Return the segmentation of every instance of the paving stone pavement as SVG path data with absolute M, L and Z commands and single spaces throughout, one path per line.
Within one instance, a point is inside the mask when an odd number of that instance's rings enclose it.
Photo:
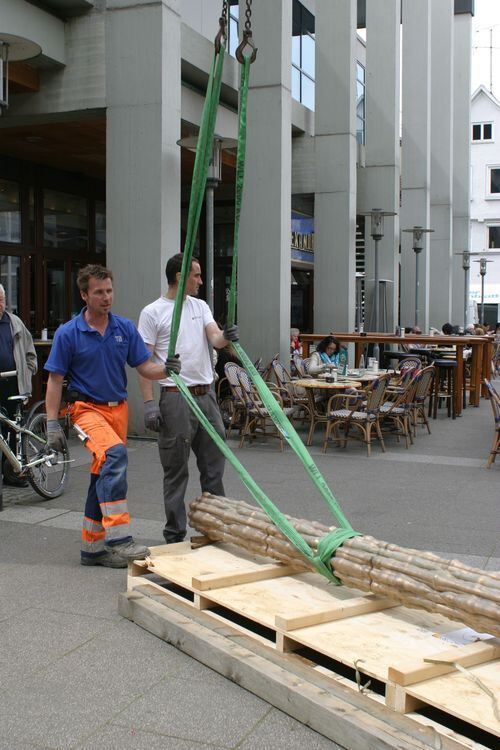
M 126 588 L 126 571 L 79 566 L 79 530 L 88 477 L 88 457 L 79 442 L 72 441 L 73 462 L 68 490 L 56 500 L 44 501 L 30 489 L 4 488 L 4 510 L 0 514 L 0 750 L 111 750 L 236 748 L 334 750 L 337 745 L 118 615 L 117 596 Z M 345 451 L 331 447 L 326 455 L 321 454 L 322 438 L 319 429 L 311 453 L 353 525 L 363 532 L 407 546 L 430 549 L 446 557 L 457 557 L 479 568 L 500 569 L 499 513 L 500 462 L 490 470 L 484 468 L 492 436 L 491 409 L 484 400 L 479 409 L 469 408 L 455 422 L 442 416 L 431 424 L 432 436 L 420 432 L 410 450 L 390 439 L 386 455 L 376 446 L 370 459 L 360 445 L 349 446 Z M 276 444 L 260 442 L 235 452 L 283 512 L 329 522 L 328 516 L 290 449 L 281 454 Z M 135 537 L 150 544 L 161 544 L 163 519 L 161 473 L 155 441 L 130 440 L 129 496 Z M 243 499 L 249 496 L 229 466 L 225 477 L 226 495 Z M 187 500 L 199 493 L 195 463 L 192 461 Z

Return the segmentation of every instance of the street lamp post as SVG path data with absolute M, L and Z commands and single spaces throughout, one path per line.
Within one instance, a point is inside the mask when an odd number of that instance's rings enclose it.
M 488 260 L 483 257 L 478 260 L 474 261 L 480 264 L 479 270 L 481 277 L 481 309 L 480 322 L 482 326 L 484 323 L 484 288 L 485 278 L 487 271 L 487 263 L 494 261 Z
M 384 216 L 395 216 L 396 212 L 388 212 L 375 208 L 370 211 L 365 212 L 361 215 L 370 216 L 371 220 L 371 225 L 370 234 L 374 242 L 374 287 L 374 326 L 375 332 L 378 332 L 379 324 L 379 272 L 378 249 L 378 245 L 384 234 Z M 379 345 L 378 342 L 374 344 L 374 357 L 379 361 Z
M 205 270 L 206 286 L 206 302 L 214 313 L 214 191 L 222 180 L 222 151 L 233 149 L 237 146 L 237 140 L 230 138 L 222 138 L 215 135 L 213 143 L 213 150 L 208 169 L 205 192 L 206 214 L 206 266 Z M 190 136 L 178 140 L 177 144 L 191 151 L 196 151 L 198 136 Z
M 416 328 L 419 323 L 419 256 L 423 248 L 423 234 L 435 231 L 431 229 L 425 229 L 420 226 L 414 226 L 413 228 L 401 230 L 406 233 L 412 233 L 413 237 L 412 246 L 415 253 L 415 303 L 414 324 Z
M 464 332 L 468 324 L 468 310 L 469 306 L 470 286 L 470 251 L 464 251 L 462 258 L 462 265 L 464 272 L 465 277 L 464 282 Z

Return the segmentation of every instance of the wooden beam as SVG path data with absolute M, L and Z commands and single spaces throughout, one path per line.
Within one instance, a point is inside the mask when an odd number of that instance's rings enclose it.
M 285 576 L 294 575 L 297 571 L 296 567 L 279 564 L 265 564 L 255 570 L 245 571 L 238 571 L 226 574 L 214 573 L 201 574 L 192 577 L 192 587 L 201 591 L 222 588 Z
M 355 597 L 335 603 L 335 605 L 327 609 L 307 614 L 294 613 L 276 614 L 275 619 L 275 626 L 285 631 L 289 631 L 351 617 L 378 611 L 398 606 L 393 601 L 374 595 L 368 595 L 363 597 Z

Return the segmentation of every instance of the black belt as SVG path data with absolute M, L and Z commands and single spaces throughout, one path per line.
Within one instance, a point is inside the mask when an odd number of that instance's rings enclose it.
M 187 386 L 189 391 L 196 396 L 204 395 L 210 391 L 211 387 L 210 385 L 201 385 L 197 385 Z M 179 392 L 177 386 L 162 386 L 162 391 L 171 392 Z
M 65 396 L 65 401 L 69 403 L 74 403 L 78 401 L 92 404 L 100 406 L 106 406 L 110 407 L 117 406 L 124 403 L 125 399 L 114 401 L 97 401 L 84 394 L 80 392 L 72 391 L 68 391 Z

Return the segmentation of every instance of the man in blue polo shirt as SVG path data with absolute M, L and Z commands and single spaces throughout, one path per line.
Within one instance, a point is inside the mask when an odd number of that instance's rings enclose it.
M 142 376 L 153 381 L 165 378 L 165 372 L 180 371 L 179 359 L 167 360 L 166 365 L 152 363 L 149 352 L 132 322 L 111 313 L 113 297 L 113 277 L 111 271 L 99 265 L 89 265 L 79 271 L 77 284 L 86 306 L 77 317 L 61 326 L 56 332 L 50 355 L 44 367 L 49 373 L 46 398 L 48 444 L 55 450 L 62 450 L 62 429 L 58 420 L 64 376 L 68 379 L 67 398 L 71 420 L 88 435 L 86 446 L 92 454 L 91 479 L 86 502 L 82 532 L 81 564 L 123 568 L 130 559 L 142 559 L 149 554 L 148 548 L 132 541 L 127 500 L 127 459 L 126 442 L 128 418 L 126 364 L 137 369 Z

